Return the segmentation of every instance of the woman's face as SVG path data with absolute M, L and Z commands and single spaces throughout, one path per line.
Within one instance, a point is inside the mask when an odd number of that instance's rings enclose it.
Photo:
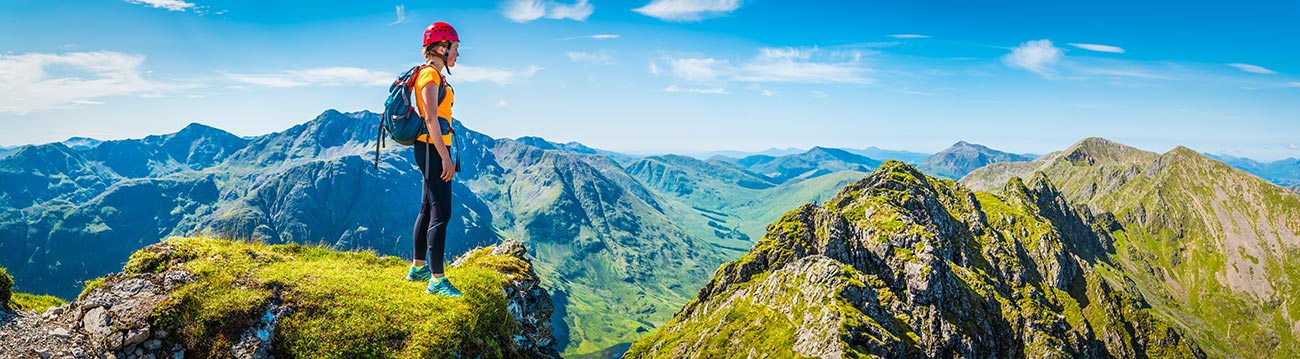
M 447 58 L 447 62 L 446 67 L 454 67 L 457 62 L 459 55 L 459 41 L 453 42 L 451 46 L 448 51 Z

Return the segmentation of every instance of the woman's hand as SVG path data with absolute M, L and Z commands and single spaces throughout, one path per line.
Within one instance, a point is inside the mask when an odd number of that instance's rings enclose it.
M 443 156 L 441 161 L 442 171 L 440 177 L 446 182 L 450 182 L 453 178 L 455 174 L 455 170 L 453 162 L 447 156 Z

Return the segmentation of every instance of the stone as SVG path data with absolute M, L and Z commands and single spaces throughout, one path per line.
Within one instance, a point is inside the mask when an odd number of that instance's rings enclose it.
M 96 307 L 86 312 L 82 319 L 83 328 L 90 335 L 92 340 L 97 340 L 106 337 L 110 334 L 109 322 L 107 310 L 102 307 Z
M 55 306 L 57 307 L 52 307 L 46 311 L 43 315 L 44 318 L 49 319 L 58 316 L 62 314 L 66 311 L 66 306 Z
M 43 348 L 41 349 L 33 349 L 34 353 L 39 356 L 43 359 L 47 359 L 52 355 L 51 351 L 47 348 Z
M 131 329 L 126 335 L 124 341 L 124 345 L 134 345 L 143 342 L 149 338 L 150 332 L 149 328 L 140 328 L 136 329 Z
M 68 329 L 62 328 L 56 328 L 50 331 L 50 335 L 56 338 L 61 339 L 67 339 L 70 337 L 70 333 Z
M 162 347 L 162 343 L 161 341 L 157 339 L 153 339 L 145 342 L 144 345 L 145 348 L 150 351 L 155 351 L 161 348 Z

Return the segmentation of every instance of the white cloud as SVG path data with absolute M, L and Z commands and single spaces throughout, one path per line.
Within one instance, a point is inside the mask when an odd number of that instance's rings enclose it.
M 771 90 L 765 89 L 764 89 L 760 92 L 762 96 L 769 97 L 777 96 L 779 94 L 776 92 Z
M 488 82 L 495 83 L 499 85 L 507 85 L 521 80 L 525 80 L 530 78 L 543 68 L 532 65 L 526 69 L 520 70 L 509 70 L 481 67 L 459 65 L 454 68 L 452 75 L 447 75 L 451 81 L 466 83 L 473 83 Z
M 741 5 L 740 0 L 653 0 L 648 5 L 632 10 L 644 15 L 667 21 L 695 21 L 722 16 L 737 10 Z
M 1275 72 L 1266 68 L 1259 66 L 1250 64 L 1238 63 L 1227 64 L 1229 66 L 1248 72 L 1259 74 L 1275 74 Z
M 191 3 L 180 0 L 126 0 L 126 2 L 136 4 L 144 4 L 152 6 L 154 8 L 162 8 L 171 11 L 185 11 L 196 6 L 194 3 Z
M 594 11 L 594 7 L 586 0 L 579 0 L 572 4 L 566 4 L 545 0 L 509 0 L 502 3 L 502 15 L 515 22 L 529 22 L 545 17 L 549 19 L 570 19 L 584 22 Z
M 658 76 L 662 73 L 656 63 L 650 61 L 649 66 L 649 72 L 656 76 Z
M 721 95 L 730 94 L 730 92 L 726 91 L 725 87 L 711 88 L 681 88 L 675 85 L 672 85 L 664 89 L 665 92 L 674 93 L 683 93 L 706 94 L 717 94 Z
M 1115 53 L 1125 53 L 1125 50 L 1123 48 L 1107 45 L 1094 44 L 1074 43 L 1069 43 L 1068 45 L 1087 50 L 1100 52 Z
M 813 90 L 809 92 L 813 97 L 822 98 L 826 98 L 830 95 L 826 92 L 818 90 Z
M 509 105 L 507 101 L 503 100 L 499 100 L 496 104 L 496 107 L 501 108 L 507 108 Z
M 310 85 L 330 87 L 335 86 L 386 86 L 397 76 L 393 73 L 378 71 L 374 71 L 352 67 L 327 67 L 301 70 L 292 70 L 269 74 L 226 74 L 227 78 L 236 81 L 261 86 L 282 88 L 306 86 Z
M 807 49 L 785 48 L 763 48 L 759 56 L 738 68 L 734 80 L 748 82 L 827 83 L 846 83 L 867 84 L 874 81 L 866 76 L 868 69 L 860 65 L 862 54 L 856 51 L 846 52 L 826 52 L 816 48 Z
M 1290 82 L 1286 84 L 1286 86 L 1293 87 L 1300 87 L 1300 82 Z
M 570 59 L 575 62 L 583 62 L 597 64 L 613 64 L 612 57 L 608 54 L 604 52 L 597 52 L 593 53 L 583 52 L 568 52 L 567 54 Z
M 563 38 L 559 39 L 561 40 L 589 39 L 600 40 L 618 39 L 621 36 L 617 34 L 595 34 L 593 35 L 576 36 Z
M 70 101 L 75 104 L 86 105 L 102 105 L 106 103 L 100 101 L 80 100 L 72 100 L 74 101 Z
M 1028 41 L 1013 49 L 1012 53 L 1003 57 L 1003 62 L 1012 67 L 1016 67 L 1025 69 L 1035 73 L 1048 79 L 1052 78 L 1054 71 L 1052 67 L 1061 61 L 1063 54 L 1061 50 L 1053 45 L 1049 39 Z
M 550 19 L 570 19 L 580 21 L 585 21 L 594 11 L 594 7 L 586 0 L 580 0 L 575 3 L 570 5 L 551 3 L 546 17 Z
M 680 79 L 691 81 L 706 81 L 715 79 L 718 75 L 720 67 L 725 67 L 728 61 L 711 58 L 683 58 L 681 59 L 672 59 L 670 62 L 673 74 Z
M 1296 144 L 1287 144 L 1286 147 L 1292 150 L 1296 150 L 1299 149 Z
M 388 25 L 395 25 L 400 24 L 407 21 L 407 19 L 405 10 L 404 5 L 396 5 L 396 20 Z
M 33 53 L 17 55 L 0 55 L 0 94 L 0 113 L 25 114 L 35 111 L 55 108 L 80 101 L 86 102 L 96 98 L 122 95 L 152 93 L 177 90 L 185 86 L 159 83 L 143 79 L 140 67 L 145 60 L 145 56 L 111 52 L 72 52 L 59 54 L 47 53 Z M 55 76 L 48 72 L 52 67 L 60 72 Z
M 889 35 L 889 37 L 903 39 L 916 39 L 928 38 L 932 37 L 927 35 L 911 34 L 892 34 L 894 35 Z

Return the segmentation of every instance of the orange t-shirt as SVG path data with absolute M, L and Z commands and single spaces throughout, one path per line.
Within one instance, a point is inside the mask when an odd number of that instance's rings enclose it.
M 417 108 L 419 114 L 423 119 L 425 115 L 423 92 L 424 87 L 429 85 L 438 86 L 441 79 L 436 68 L 429 66 L 420 70 L 416 80 L 414 91 L 415 91 Z M 452 118 L 452 105 L 454 101 L 454 95 L 451 87 L 447 85 L 445 97 L 442 102 L 437 105 L 437 117 L 450 123 Z M 448 146 L 452 145 L 452 138 L 451 134 L 442 135 L 444 144 Z M 429 135 L 420 135 L 417 140 L 429 143 Z M 435 126 L 435 130 L 439 129 Z

